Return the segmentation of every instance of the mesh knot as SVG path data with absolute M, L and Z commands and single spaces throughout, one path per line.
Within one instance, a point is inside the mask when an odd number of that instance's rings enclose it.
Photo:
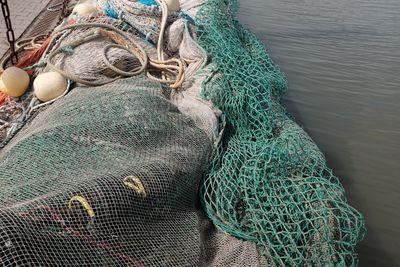
M 59 51 L 62 53 L 63 53 L 70 56 L 71 55 L 74 53 L 74 47 L 70 45 L 67 45 L 60 47 Z

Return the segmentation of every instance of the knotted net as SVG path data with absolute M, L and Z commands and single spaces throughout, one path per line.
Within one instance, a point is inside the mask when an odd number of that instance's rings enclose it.
M 344 190 L 338 179 L 327 166 L 324 156 L 308 135 L 294 122 L 281 102 L 283 93 L 287 90 L 286 78 L 272 61 L 261 42 L 247 30 L 242 27 L 236 18 L 237 1 L 223 0 L 209 0 L 196 16 L 199 29 L 199 42 L 211 56 L 220 75 L 213 78 L 204 86 L 204 95 L 225 113 L 226 125 L 223 139 L 219 146 L 211 166 L 202 184 L 201 197 L 203 205 L 208 215 L 217 227 L 236 237 L 255 242 L 270 266 L 357 266 L 356 244 L 364 237 L 365 227 L 362 215 L 348 204 L 344 195 Z
M 12 140 L 0 153 L 0 266 L 191 266 L 199 261 L 200 247 L 199 221 L 196 208 L 197 191 L 201 176 L 207 165 L 211 146 L 208 136 L 166 99 L 159 84 L 143 76 L 120 80 L 105 86 L 94 88 L 77 87 L 69 94 L 37 115 L 35 119 L 15 136 Z
M 103 48 L 112 42 L 107 38 L 98 38 L 54 57 L 54 65 L 89 81 L 106 81 L 111 83 L 97 87 L 75 87 L 65 96 L 34 114 L 25 125 L 0 152 L 0 266 L 310 266 L 350 266 L 358 264 L 354 246 L 364 235 L 364 223 L 361 215 L 347 204 L 342 186 L 326 165 L 325 159 L 310 137 L 294 122 L 280 100 L 287 88 L 284 76 L 272 62 L 261 43 L 235 20 L 237 1 L 209 0 L 181 0 L 181 6 L 187 14 L 176 19 L 167 31 L 167 50 L 187 63 L 185 67 L 186 79 L 177 91 L 150 79 L 143 73 L 130 78 L 113 80 L 117 75 L 109 70 L 102 59 Z M 117 12 L 118 18 L 98 14 L 76 19 L 75 23 L 88 21 L 115 26 L 124 31 L 144 47 L 149 57 L 155 54 L 155 47 L 134 34 L 143 33 L 154 43 L 158 30 L 141 23 L 142 17 L 129 11 L 137 5 L 129 1 L 99 1 L 101 9 Z M 110 49 L 108 56 L 110 62 L 122 69 L 130 70 L 138 61 L 122 49 Z M 49 48 L 46 54 L 85 35 L 92 28 L 79 28 L 62 35 Z M 159 23 L 159 15 L 150 18 Z M 49 71 L 48 66 L 37 71 Z M 142 6 L 146 12 L 155 11 Z

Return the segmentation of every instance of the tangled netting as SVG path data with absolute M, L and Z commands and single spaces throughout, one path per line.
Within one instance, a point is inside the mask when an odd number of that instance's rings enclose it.
M 191 266 L 199 261 L 200 247 L 199 221 L 195 207 L 198 185 L 202 174 L 207 166 L 211 145 L 208 136 L 165 98 L 158 83 L 137 77 L 117 81 L 109 85 L 96 88 L 75 88 L 71 93 L 42 112 L 0 152 L 0 266 Z
M 205 131 L 197 127 L 194 120 L 180 112 L 167 98 L 168 93 L 157 83 L 142 76 L 117 81 L 111 84 L 95 88 L 77 87 L 69 94 L 40 113 L 0 151 L 0 266 L 160 266 L 265 266 L 265 261 L 259 254 L 255 244 L 232 237 L 216 229 L 203 214 L 199 207 L 197 193 L 202 174 L 208 166 L 212 145 L 209 137 Z
M 104 48 L 116 41 L 108 36 L 92 39 L 73 48 L 71 43 L 81 39 L 97 27 L 101 29 L 111 25 L 124 31 L 153 58 L 158 51 L 149 41 L 154 41 L 159 28 L 142 23 L 152 8 L 141 6 L 146 12 L 135 14 L 138 4 L 131 1 L 100 0 L 89 3 L 101 3 L 99 12 L 83 18 L 72 17 L 63 24 L 91 22 L 90 26 L 70 28 L 52 41 L 42 59 L 47 65 L 38 64 L 38 72 L 49 72 L 49 57 L 55 66 L 86 81 L 106 81 L 108 85 L 83 87 L 78 80 L 68 93 L 53 103 L 45 103 L 27 118 L 26 124 L 0 151 L 0 266 L 216 266 L 220 267 L 287 266 L 357 266 L 355 246 L 365 233 L 364 221 L 361 215 L 346 203 L 343 188 L 327 166 L 324 157 L 309 136 L 294 122 L 280 101 L 287 88 L 285 77 L 272 62 L 261 43 L 235 19 L 237 2 L 227 0 L 181 0 L 182 14 L 175 14 L 166 31 L 167 42 L 163 44 L 169 55 L 184 61 L 185 80 L 177 90 L 151 78 L 143 72 L 123 80 L 104 60 Z M 127 71 L 138 64 L 137 58 L 120 47 L 115 47 L 106 54 L 112 65 Z M 159 13 L 150 19 L 158 23 Z M 144 33 L 148 41 L 139 38 Z M 51 56 L 58 49 L 61 53 Z
M 160 23 L 162 12 L 153 6 L 149 6 L 145 5 L 140 2 L 133 1 L 127 0 L 97 0 L 100 6 L 107 12 L 112 14 L 113 16 L 118 17 L 126 22 L 137 30 L 147 40 L 153 43 L 157 43 L 158 36 L 160 31 Z M 169 19 L 174 16 L 174 14 L 170 14 Z
M 201 194 L 203 205 L 208 215 L 217 226 L 224 231 L 238 237 L 255 242 L 271 266 L 355 266 L 358 262 L 354 247 L 363 238 L 365 230 L 363 218 L 360 213 L 347 204 L 343 187 L 327 166 L 323 155 L 308 135 L 293 121 L 281 102 L 281 96 L 286 90 L 286 81 L 282 73 L 272 62 L 260 41 L 240 24 L 235 18 L 237 7 L 236 1 L 222 0 L 209 0 L 197 16 L 200 44 L 209 52 L 221 75 L 215 77 L 204 87 L 204 94 L 219 108 L 225 113 L 226 119 L 225 135 L 220 145 L 211 167 L 202 185 Z
M 119 78 L 116 72 L 112 70 L 105 64 L 104 55 L 104 47 L 114 43 L 109 38 L 103 37 L 99 37 L 89 42 L 85 42 L 73 48 L 73 53 L 59 53 L 51 60 L 55 66 L 69 74 L 91 82 L 102 83 L 112 82 L 114 79 Z M 134 29 L 124 25 L 122 21 L 110 18 L 105 16 L 99 17 L 91 17 L 75 18 L 76 23 L 94 25 L 93 27 L 77 27 L 67 31 L 61 31 L 60 36 L 56 41 L 54 46 L 58 45 L 64 47 L 68 44 L 78 40 L 82 40 L 87 34 L 93 30 L 95 25 L 99 29 L 108 29 L 104 26 L 111 26 L 118 29 L 124 29 L 127 36 L 137 43 L 141 45 L 149 57 L 155 58 L 157 52 L 155 47 L 147 43 L 142 39 L 135 35 Z M 125 50 L 118 48 L 111 48 L 107 53 L 107 58 L 111 64 L 121 70 L 126 71 L 132 70 L 138 64 L 138 60 L 132 54 Z M 52 69 L 47 66 L 44 71 L 49 71 Z

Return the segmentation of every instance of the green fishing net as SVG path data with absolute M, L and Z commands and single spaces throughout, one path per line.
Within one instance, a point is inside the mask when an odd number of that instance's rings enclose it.
M 66 96 L 44 110 L 22 129 L 0 153 L 0 266 L 191 266 L 199 261 L 200 247 L 199 220 L 196 207 L 197 191 L 201 176 L 207 166 L 211 145 L 206 134 L 167 100 L 159 83 L 148 80 L 143 76 L 126 79 L 121 79 L 111 84 L 95 88 L 77 87 Z
M 311 139 L 293 120 L 280 100 L 287 89 L 285 77 L 269 57 L 263 45 L 236 20 L 237 2 L 226 0 L 181 0 L 181 6 L 194 5 L 195 9 L 204 3 L 189 31 L 207 52 L 209 61 L 204 60 L 204 52 L 184 34 L 179 54 L 188 60 L 187 77 L 181 90 L 173 91 L 143 75 L 122 79 L 96 88 L 77 86 L 61 99 L 32 113 L 24 126 L 0 151 L 0 266 L 220 266 L 357 266 L 356 244 L 364 237 L 365 228 L 362 216 L 347 204 L 343 187 L 326 164 L 325 158 Z M 59 62 L 64 68 L 91 80 L 110 78 L 98 53 L 108 40 L 97 40 L 73 50 L 66 61 Z M 126 66 L 130 57 L 123 51 L 114 51 L 109 57 Z M 121 20 L 88 16 L 88 20 L 121 25 Z M 73 32 L 56 41 L 60 45 L 82 33 Z M 155 51 L 155 47 L 147 47 L 150 56 Z M 186 19 L 191 22 L 190 14 L 184 14 Z M 219 136 L 217 116 L 221 127 Z
M 211 166 L 202 184 L 201 197 L 204 208 L 211 219 L 218 228 L 236 237 L 255 242 L 270 266 L 353 266 L 358 264 L 355 246 L 363 238 L 365 231 L 363 216 L 347 203 L 344 190 L 338 179 L 327 166 L 324 156 L 308 135 L 294 122 L 281 102 L 282 95 L 287 89 L 285 77 L 272 61 L 261 42 L 236 20 L 237 2 L 228 0 L 209 0 L 198 14 L 196 21 L 199 27 L 199 42 L 212 57 L 213 63 L 217 65 L 217 74 L 204 85 L 203 95 L 224 112 L 226 123 L 223 139 L 219 146 Z

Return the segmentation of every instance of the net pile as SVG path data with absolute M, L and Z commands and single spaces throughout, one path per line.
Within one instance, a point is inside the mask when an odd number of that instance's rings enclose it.
M 188 118 L 180 113 L 163 95 L 159 84 L 145 79 L 130 78 L 97 88 L 76 88 L 66 97 L 60 100 L 41 113 L 0 152 L 0 186 L 1 190 L 0 209 L 0 266 L 190 266 L 199 262 L 200 246 L 200 235 L 197 227 L 199 222 L 195 207 L 198 186 L 202 173 L 207 166 L 211 145 L 207 135 Z
M 107 12 L 117 18 L 121 19 L 136 29 L 146 40 L 155 44 L 157 42 L 160 30 L 160 22 L 162 14 L 161 11 L 156 5 L 150 6 L 145 5 L 135 1 L 123 0 L 98 0 L 99 6 Z M 174 15 L 170 14 L 169 18 L 171 22 Z
M 102 36 L 88 42 L 83 42 L 66 53 L 60 53 L 54 56 L 51 61 L 56 67 L 73 76 L 88 81 L 98 83 L 108 83 L 119 77 L 118 73 L 109 68 L 105 63 L 104 56 L 106 56 L 108 61 L 114 66 L 119 69 L 126 72 L 130 71 L 138 64 L 138 60 L 132 54 L 125 50 L 114 47 L 104 53 L 104 48 L 109 45 L 116 44 L 109 38 Z M 122 30 L 134 41 L 140 45 L 146 52 L 149 57 L 156 58 L 157 51 L 155 47 L 134 34 L 134 29 L 126 25 L 123 21 L 103 16 L 90 16 L 86 17 L 74 19 L 75 23 L 94 25 L 90 27 L 78 27 L 67 30 L 61 31 L 58 38 L 54 42 L 52 49 L 49 49 L 48 54 L 58 48 L 62 47 L 66 47 L 77 40 L 82 40 L 95 29 L 102 29 L 107 30 L 106 26 L 111 26 L 114 28 Z M 43 71 L 51 71 L 48 65 Z
M 308 135 L 294 122 L 281 102 L 281 96 L 287 90 L 285 77 L 272 62 L 260 41 L 240 24 L 235 18 L 237 7 L 236 1 L 209 0 L 197 15 L 197 23 L 199 27 L 199 42 L 211 55 L 213 61 L 223 75 L 216 77 L 205 85 L 204 94 L 219 108 L 225 113 L 227 124 L 224 137 L 215 156 L 211 167 L 202 185 L 201 196 L 203 205 L 208 215 L 220 229 L 237 237 L 254 242 L 258 245 L 261 255 L 265 256 L 269 265 L 274 266 L 357 266 L 356 244 L 363 238 L 365 230 L 362 215 L 347 204 L 343 188 L 338 179 L 327 166 L 323 155 Z
M 261 43 L 235 20 L 237 1 L 207 0 L 181 0 L 181 12 L 170 15 L 163 45 L 166 58 L 179 58 L 184 64 L 185 80 L 177 90 L 148 77 L 146 72 L 123 79 L 104 62 L 104 47 L 113 44 L 113 39 L 102 36 L 72 47 L 71 43 L 85 38 L 94 29 L 110 25 L 120 30 L 141 46 L 150 58 L 155 58 L 161 15 L 156 6 L 144 6 L 132 1 L 92 0 L 80 2 L 97 3 L 99 11 L 83 18 L 73 14 L 59 26 L 91 22 L 90 26 L 62 30 L 51 42 L 37 68 L 37 72 L 49 72 L 51 68 L 43 63 L 59 48 L 63 51 L 52 58 L 53 64 L 64 72 L 88 81 L 109 83 L 98 87 L 78 85 L 60 99 L 35 111 L 26 124 L 0 152 L 0 266 L 322 266 L 352 266 L 358 264 L 354 247 L 364 234 L 364 223 L 360 214 L 347 204 L 342 186 L 326 165 L 325 159 L 312 140 L 292 119 L 280 101 L 287 88 L 284 76 L 272 62 Z M 120 70 L 129 71 L 138 64 L 138 59 L 126 50 L 114 47 L 107 52 L 107 60 Z

